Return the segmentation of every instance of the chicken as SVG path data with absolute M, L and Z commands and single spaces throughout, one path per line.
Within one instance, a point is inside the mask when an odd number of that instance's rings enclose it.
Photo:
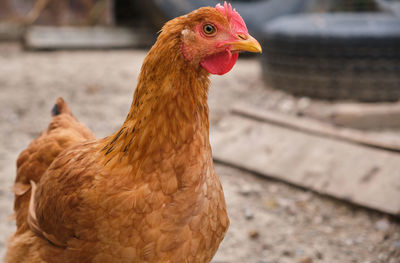
M 73 117 L 63 101 L 59 99 L 55 107 L 54 116 L 48 129 L 22 152 L 17 163 L 18 168 L 15 186 L 15 209 L 18 230 L 9 240 L 6 262 L 172 262 L 210 262 L 225 234 L 229 224 L 222 187 L 214 169 L 209 141 L 209 127 L 207 97 L 210 74 L 225 74 L 235 65 L 239 51 L 262 52 L 259 43 L 249 35 L 245 23 L 237 12 L 225 3 L 225 6 L 205 7 L 167 22 L 157 40 L 144 61 L 129 113 L 121 127 L 117 132 L 103 139 L 95 139 L 90 131 Z

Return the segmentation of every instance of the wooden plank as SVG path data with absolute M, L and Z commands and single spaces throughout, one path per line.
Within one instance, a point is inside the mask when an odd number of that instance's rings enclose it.
M 306 117 L 298 117 L 260 109 L 247 105 L 242 104 L 234 107 L 232 111 L 236 114 L 285 127 L 322 136 L 340 139 L 343 140 L 372 147 L 382 149 L 398 152 L 400 152 L 400 139 L 398 138 L 385 136 L 374 133 L 348 128 L 338 127 Z
M 384 128 L 388 129 L 393 128 L 400 128 L 400 103 L 340 103 L 333 105 L 331 113 L 329 117 L 332 122 L 338 125 L 344 126 L 352 128 L 365 129 L 371 129 Z
M 22 39 L 22 37 L 24 30 L 23 26 L 19 25 L 14 23 L 0 22 L 0 41 L 17 41 Z
M 386 102 L 373 103 L 351 102 L 342 102 L 324 106 L 312 104 L 303 110 L 306 115 L 316 119 L 322 119 L 327 120 L 336 125 L 352 128 L 369 130 L 384 129 L 396 129 L 400 127 L 400 103 Z
M 214 159 L 238 167 L 272 178 L 286 182 L 340 199 L 349 201 L 356 204 L 398 216 L 400 215 L 400 154 L 355 144 L 331 138 L 322 137 L 296 130 L 235 115 L 230 115 L 212 127 L 210 136 Z
M 29 25 L 34 23 L 38 25 L 95 25 L 109 26 L 114 25 L 114 1 L 110 0 L 59 0 L 55 1 L 51 0 L 0 0 L 0 21 L 16 22 L 22 25 Z
M 145 32 L 138 32 L 126 28 L 104 27 L 62 27 L 40 26 L 29 27 L 24 37 L 25 45 L 28 49 L 93 49 L 116 48 L 127 48 L 148 46 L 154 41 L 152 35 Z

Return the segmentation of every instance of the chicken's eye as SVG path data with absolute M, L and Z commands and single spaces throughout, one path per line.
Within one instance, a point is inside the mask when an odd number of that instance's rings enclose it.
M 215 26 L 210 24 L 205 24 L 203 27 L 203 32 L 208 36 L 213 36 L 215 35 L 217 31 Z

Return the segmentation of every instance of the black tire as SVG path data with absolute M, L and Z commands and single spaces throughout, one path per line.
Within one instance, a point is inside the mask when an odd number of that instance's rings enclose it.
M 400 1 L 398 0 L 374 0 L 378 6 L 382 11 L 385 11 L 393 14 L 399 17 L 400 17 Z
M 262 60 L 264 79 L 272 87 L 290 92 L 296 95 L 333 100 L 337 99 L 367 101 L 396 101 L 400 99 L 400 19 L 388 15 L 376 14 L 324 14 L 302 15 L 282 17 L 275 20 L 265 26 L 263 37 L 263 53 Z

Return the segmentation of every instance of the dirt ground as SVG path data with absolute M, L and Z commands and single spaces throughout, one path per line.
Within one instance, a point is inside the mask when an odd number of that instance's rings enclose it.
M 319 262 L 360 263 L 400 263 L 400 226 L 399 222 L 382 214 L 353 206 L 278 182 L 265 179 L 249 173 L 216 163 L 216 169 L 223 183 L 231 222 L 230 229 L 213 262 L 284 263 L 294 262 L 305 263 Z M 146 52 L 142 50 L 114 51 L 39 52 L 23 52 L 17 44 L 0 44 L 0 51 L 0 151 L 0 231 L 3 237 L 0 241 L 0 257 L 4 254 L 7 237 L 15 230 L 14 223 L 9 217 L 12 212 L 13 197 L 10 190 L 15 174 L 15 161 L 19 152 L 46 126 L 50 118 L 50 110 L 58 96 L 63 96 L 67 100 L 76 116 L 93 130 L 98 137 L 106 136 L 117 129 L 124 119 L 129 108 L 139 71 Z M 310 103 L 307 98 L 295 99 L 281 92 L 266 89 L 262 83 L 260 65 L 255 58 L 240 60 L 232 71 L 228 75 L 212 77 L 212 84 L 209 97 L 211 125 L 217 123 L 229 110 L 234 104 L 243 100 L 288 113 L 305 106 Z

